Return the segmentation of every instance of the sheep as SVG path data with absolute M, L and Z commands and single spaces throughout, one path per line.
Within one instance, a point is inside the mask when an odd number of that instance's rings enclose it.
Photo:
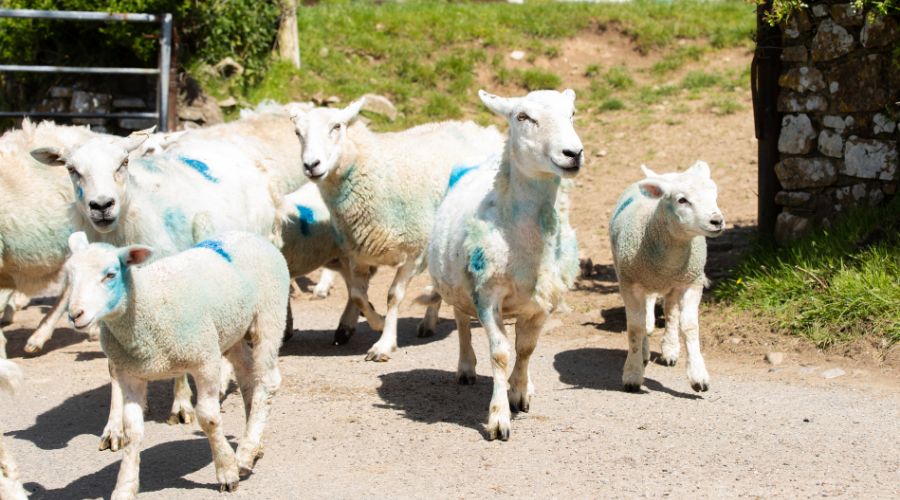
M 283 247 L 282 252 L 287 262 L 292 278 L 303 276 L 322 266 L 327 266 L 323 271 L 323 276 L 315 288 L 330 287 L 330 278 L 324 273 L 332 269 L 340 272 L 349 288 L 351 262 L 343 254 L 337 240 L 329 211 L 317 187 L 309 182 L 304 187 L 285 197 L 282 212 L 289 214 L 282 228 Z M 351 297 L 351 292 L 335 334 L 334 345 L 345 344 L 354 331 L 360 311 Z M 370 307 L 367 319 L 374 330 L 383 330 L 384 319 Z M 373 271 L 367 268 L 359 267 L 355 272 L 362 277 L 368 277 Z M 366 278 L 365 287 L 369 284 Z
M 357 266 L 389 266 L 398 268 L 388 293 L 387 310 L 382 336 L 367 352 L 366 360 L 387 361 L 397 346 L 397 326 L 399 307 L 410 279 L 424 267 L 424 256 L 436 210 L 446 191 L 452 167 L 481 159 L 501 149 L 502 139 L 497 129 L 480 127 L 471 122 L 446 122 L 423 125 L 398 133 L 374 133 L 356 119 L 364 102 L 363 98 L 342 109 L 318 108 L 308 111 L 301 107 L 287 105 L 303 150 L 303 171 L 318 187 L 331 213 L 338 241 L 343 251 Z M 368 318 L 375 314 L 365 295 L 366 278 L 351 270 L 351 297 Z M 419 336 L 427 336 L 433 332 L 439 304 L 431 307 L 419 329 Z
M 220 141 L 191 141 L 194 153 L 190 156 L 168 149 L 163 154 L 136 158 L 129 155 L 150 137 L 145 133 L 126 137 L 96 137 L 69 149 L 46 147 L 33 150 L 32 157 L 49 166 L 67 166 L 75 196 L 69 215 L 76 229 L 86 232 L 91 240 L 122 246 L 129 244 L 145 244 L 153 247 L 157 256 L 171 255 L 188 248 L 212 234 L 226 230 L 243 230 L 266 236 L 280 244 L 281 223 L 269 177 L 255 167 L 254 159 L 236 146 Z M 193 419 L 190 388 L 184 376 L 176 380 L 170 423 L 190 423 Z M 121 444 L 121 422 L 111 408 L 110 419 L 101 437 L 100 448 L 116 451 Z
M 189 250 L 147 263 L 154 249 L 140 245 L 117 247 L 103 243 L 89 243 L 84 232 L 76 232 L 68 239 L 72 255 L 63 268 L 72 289 L 67 313 L 75 325 L 84 328 L 99 321 L 101 328 L 101 346 L 112 363 L 114 392 L 122 399 L 125 443 L 122 463 L 112 499 L 135 498 L 139 488 L 139 456 L 143 430 L 143 408 L 148 381 L 190 374 L 197 384 L 197 414 L 200 425 L 209 440 L 221 490 L 235 491 L 240 477 L 247 476 L 262 453 L 261 439 L 273 399 L 281 381 L 277 359 L 284 328 L 290 281 L 286 263 L 279 250 L 262 237 L 247 232 L 226 232 L 201 242 Z M 219 377 L 223 354 L 233 363 L 244 402 L 246 423 L 236 454 L 224 436 L 219 402 Z M 252 348 L 244 340 L 245 334 L 252 341 Z
M 35 162 L 29 154 L 32 149 L 41 145 L 65 148 L 97 136 L 85 127 L 60 126 L 48 121 L 36 125 L 25 119 L 21 129 L 7 132 L 0 139 L 0 237 L 0 288 L 11 289 L 28 296 L 35 296 L 56 281 L 66 257 L 66 239 L 72 230 L 66 211 L 74 197 L 70 182 L 65 172 L 58 169 L 48 169 Z M 39 352 L 54 330 L 65 309 L 66 290 L 64 289 L 58 302 L 43 319 L 27 341 L 25 351 L 29 353 Z M 6 358 L 5 338 L 0 332 L 0 358 Z
M 0 499 L 7 500 L 23 500 L 27 498 L 26 493 L 19 480 L 17 467 L 11 456 L 4 448 L 3 437 L 0 432 Z M 16 364 L 4 359 L 0 359 L 0 392 L 7 392 L 11 394 L 15 389 L 22 378 L 21 371 Z
M 692 388 L 697 392 L 709 390 L 709 376 L 700 350 L 699 335 L 699 306 L 705 284 L 706 238 L 721 236 L 725 226 L 724 218 L 717 205 L 717 186 L 711 178 L 709 165 L 699 160 L 684 173 L 657 174 L 645 166 L 641 166 L 646 178 L 628 187 L 618 200 L 609 227 L 612 254 L 627 317 L 628 352 L 623 372 L 623 384 L 626 391 L 638 392 L 643 382 L 643 371 L 650 358 L 648 337 L 655 325 L 654 308 L 657 297 L 663 297 L 666 322 L 666 331 L 662 343 L 661 362 L 674 367 L 679 355 L 679 332 L 684 336 L 687 352 L 687 376 Z
M 434 286 L 433 301 L 439 296 L 453 306 L 459 335 L 460 351 L 457 375 L 458 383 L 466 385 L 475 383 L 475 355 L 471 345 L 470 320 L 476 316 L 488 333 L 494 382 L 487 428 L 489 439 L 509 440 L 511 405 L 524 412 L 529 411 L 534 389 L 528 370 L 528 364 L 542 329 L 550 314 L 563 304 L 563 294 L 573 286 L 578 270 L 578 252 L 576 236 L 568 217 L 568 189 L 583 164 L 583 146 L 573 126 L 575 93 L 568 89 L 563 92 L 546 90 L 531 92 L 524 97 L 506 98 L 479 91 L 479 96 L 489 110 L 509 120 L 509 136 L 502 154 L 465 173 L 453 186 L 439 209 L 428 249 L 428 267 Z M 510 377 L 508 372 L 510 349 L 503 318 L 516 318 L 516 361 Z

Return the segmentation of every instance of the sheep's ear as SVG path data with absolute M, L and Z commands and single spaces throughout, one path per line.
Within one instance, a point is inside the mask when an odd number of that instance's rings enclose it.
M 68 245 L 72 255 L 88 248 L 89 244 L 86 234 L 82 231 L 78 231 L 71 234 L 68 239 Z
M 487 92 L 483 90 L 479 90 L 478 95 L 487 108 L 496 114 L 506 117 L 510 116 L 514 107 L 515 102 L 515 98 L 504 98 Z
M 65 165 L 64 154 L 62 151 L 56 148 L 48 147 L 42 148 L 35 149 L 30 152 L 31 156 L 37 161 L 48 166 L 61 166 Z
M 665 182 L 660 179 L 649 179 L 638 182 L 638 186 L 640 191 L 643 195 L 653 199 L 658 199 L 665 195 L 668 191 L 668 187 Z
M 292 102 L 285 105 L 284 108 L 291 120 L 296 123 L 298 119 L 305 115 L 308 109 L 308 107 L 296 102 Z
M 118 140 L 118 144 L 127 152 L 129 153 L 135 150 L 143 144 L 148 138 L 149 140 L 151 134 L 144 131 L 138 131 L 140 132 L 135 132 L 124 138 Z
M 362 97 L 341 110 L 338 114 L 338 121 L 347 125 L 357 118 L 365 102 L 366 98 Z
M 709 165 L 705 162 L 701 160 L 697 160 L 687 171 L 705 178 L 711 178 L 711 174 Z
M 640 167 L 645 176 L 645 177 L 649 178 L 654 177 L 658 177 L 658 174 L 645 165 L 642 164 Z
M 576 100 L 576 95 L 575 91 L 570 88 L 566 88 L 562 93 L 562 94 L 570 99 L 574 106 L 575 98 Z
M 121 249 L 120 248 L 119 254 L 121 262 L 125 265 L 128 266 L 138 265 L 146 261 L 151 256 L 153 252 L 152 248 L 141 245 L 132 245 Z

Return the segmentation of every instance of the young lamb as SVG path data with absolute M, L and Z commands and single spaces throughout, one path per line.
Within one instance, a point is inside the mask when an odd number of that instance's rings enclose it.
M 488 333 L 494 382 L 487 429 L 490 439 L 508 440 L 510 432 L 510 404 L 527 413 L 534 390 L 528 370 L 528 364 L 542 329 L 551 312 L 562 304 L 563 294 L 573 285 L 578 269 L 577 239 L 568 219 L 568 188 L 583 163 L 583 146 L 573 127 L 575 93 L 569 89 L 562 92 L 536 91 L 520 98 L 503 98 L 479 90 L 479 96 L 488 108 L 509 121 L 509 137 L 502 155 L 464 174 L 454 185 L 440 207 L 428 251 L 428 266 L 437 294 L 453 306 L 459 333 L 460 352 L 457 376 L 460 384 L 474 384 L 476 355 L 471 346 L 470 319 L 476 316 Z M 509 377 L 510 349 L 503 318 L 516 318 L 516 362 Z
M 471 122 L 446 122 L 424 125 L 396 133 L 373 133 L 362 123 L 354 122 L 364 102 L 362 98 L 343 109 L 316 108 L 311 111 L 288 105 L 302 147 L 304 173 L 316 183 L 331 213 L 338 241 L 343 251 L 356 265 L 350 276 L 351 297 L 368 318 L 375 315 L 365 293 L 367 276 L 358 272 L 361 267 L 396 266 L 397 271 L 388 293 L 387 310 L 382 336 L 367 353 L 366 360 L 387 361 L 397 346 L 397 326 L 399 307 L 410 279 L 424 267 L 424 256 L 437 208 L 445 194 L 453 166 L 480 160 L 502 149 L 502 138 L 495 128 L 483 128 Z M 419 329 L 420 337 L 433 333 L 438 307 L 433 305 Z
M 655 325 L 654 308 L 657 297 L 663 297 L 666 322 L 666 331 L 662 343 L 661 362 L 672 367 L 679 357 L 679 332 L 684 335 L 687 352 L 687 377 L 694 391 L 708 391 L 709 377 L 700 351 L 699 334 L 699 307 L 703 288 L 707 282 L 704 272 L 706 260 L 706 237 L 719 237 L 724 229 L 724 218 L 717 205 L 717 188 L 710 176 L 709 165 L 699 160 L 684 173 L 657 174 L 642 165 L 646 178 L 628 187 L 618 201 L 609 226 L 611 244 L 614 262 L 626 311 L 629 348 L 623 374 L 625 391 L 638 392 L 643 382 L 644 368 L 650 357 L 648 337 Z
M 31 297 L 38 294 L 57 280 L 66 257 L 66 240 L 72 230 L 67 214 L 67 208 L 74 198 L 71 185 L 65 172 L 57 169 L 48 169 L 37 163 L 30 155 L 31 150 L 43 144 L 57 148 L 67 148 L 96 136 L 85 127 L 60 126 L 50 122 L 43 122 L 36 125 L 25 119 L 21 129 L 7 132 L 0 139 L 0 288 L 12 289 Z M 36 353 L 42 349 L 65 310 L 66 290 L 29 338 L 25 347 L 27 353 Z M 0 332 L 0 358 L 6 358 L 5 338 Z
M 103 243 L 89 244 L 84 232 L 77 232 L 68 239 L 72 255 L 63 268 L 72 289 L 68 312 L 73 324 L 82 328 L 101 321 L 101 346 L 112 363 L 114 392 L 123 399 L 124 454 L 113 498 L 134 498 L 138 492 L 140 447 L 143 434 L 143 409 L 148 381 L 190 374 L 197 384 L 197 418 L 209 441 L 221 490 L 235 491 L 240 476 L 247 476 L 262 453 L 261 438 L 273 398 L 280 384 L 277 357 L 284 329 L 290 282 L 287 266 L 280 252 L 261 236 L 243 232 L 228 232 L 204 241 L 189 250 L 136 267 L 150 258 L 153 249 L 138 245 L 119 248 Z M 233 364 L 245 405 L 246 427 L 235 454 L 225 437 L 219 405 L 219 377 L 223 354 Z M 253 347 L 243 340 L 247 335 Z
M 7 500 L 23 500 L 27 498 L 26 492 L 19 481 L 18 472 L 16 465 L 11 456 L 4 448 L 3 437 L 0 432 L 0 499 Z M 22 377 L 21 372 L 17 365 L 4 359 L 0 359 L 0 392 L 7 392 L 11 394 L 15 389 L 19 383 Z

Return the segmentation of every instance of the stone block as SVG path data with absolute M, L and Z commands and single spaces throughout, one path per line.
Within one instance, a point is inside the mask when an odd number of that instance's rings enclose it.
M 112 102 L 112 107 L 115 109 L 143 109 L 147 108 L 146 102 L 142 99 L 137 97 L 116 97 Z
M 49 93 L 52 98 L 71 98 L 73 91 L 71 87 L 59 86 L 54 86 L 49 88 Z
M 784 62 L 806 62 L 808 57 L 806 47 L 802 45 L 783 47 L 781 58 Z
M 864 47 L 869 48 L 883 47 L 900 39 L 900 29 L 896 20 L 890 16 L 877 16 L 873 14 L 866 15 L 865 23 L 860 34 L 860 42 Z
M 813 36 L 811 55 L 813 61 L 827 61 L 835 59 L 848 53 L 852 50 L 855 45 L 855 41 L 852 35 L 843 27 L 828 19 L 821 22 L 814 37 Z
M 858 26 L 863 24 L 863 14 L 861 10 L 856 7 L 854 3 L 844 3 L 842 4 L 836 4 L 832 5 L 830 10 L 832 19 L 838 24 L 845 26 Z
M 796 154 L 806 154 L 811 150 L 813 141 L 816 136 L 815 131 L 808 116 L 804 114 L 788 115 L 783 117 L 781 130 L 778 143 L 778 149 L 781 153 Z
M 828 110 L 828 102 L 826 98 L 818 94 L 802 94 L 790 91 L 784 91 L 780 93 L 777 108 L 779 112 L 788 113 L 811 112 L 824 112 Z
M 70 111 L 82 113 L 93 112 L 103 113 L 109 111 L 109 106 L 113 96 L 107 94 L 93 93 L 79 90 L 75 90 L 72 94 L 70 105 Z
M 811 92 L 817 92 L 825 89 L 825 85 L 822 72 L 818 69 L 806 66 L 800 66 L 802 67 L 792 68 L 782 73 L 779 79 L 779 86 L 788 88 L 800 93 Z
M 775 172 L 783 188 L 787 190 L 793 190 L 828 186 L 833 184 L 837 181 L 838 161 L 825 158 L 810 158 L 793 157 L 784 159 L 775 165 Z
M 876 113 L 873 118 L 873 134 L 889 134 L 893 133 L 896 128 L 896 123 L 887 116 L 881 113 Z
M 818 139 L 818 150 L 823 154 L 830 157 L 839 158 L 843 158 L 843 150 L 844 142 L 842 136 L 837 132 L 825 129 L 820 132 Z
M 867 56 L 851 58 L 826 72 L 826 82 L 838 82 L 839 86 L 836 92 L 831 94 L 831 104 L 834 111 L 844 113 L 855 112 L 878 111 L 890 103 L 891 99 L 882 74 L 882 65 L 881 56 L 873 53 Z
M 841 168 L 840 173 L 848 176 L 868 179 L 893 180 L 897 177 L 898 153 L 896 141 L 886 141 L 851 137 L 845 144 L 843 169 Z
M 787 212 L 783 212 L 776 218 L 775 237 L 776 241 L 779 245 L 783 245 L 795 240 L 807 232 L 810 228 L 810 222 L 808 218 L 797 216 Z
M 779 191 L 775 197 L 775 203 L 781 206 L 796 207 L 801 206 L 808 202 L 811 198 L 811 193 L 803 191 Z

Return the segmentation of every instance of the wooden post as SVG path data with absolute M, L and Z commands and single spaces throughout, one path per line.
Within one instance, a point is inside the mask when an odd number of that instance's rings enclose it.
M 276 44 L 277 52 L 277 57 L 282 60 L 292 63 L 295 68 L 300 68 L 301 64 L 300 55 L 298 23 L 297 16 L 298 0 L 279 0 L 279 4 L 281 11 L 280 21 L 278 29 Z

